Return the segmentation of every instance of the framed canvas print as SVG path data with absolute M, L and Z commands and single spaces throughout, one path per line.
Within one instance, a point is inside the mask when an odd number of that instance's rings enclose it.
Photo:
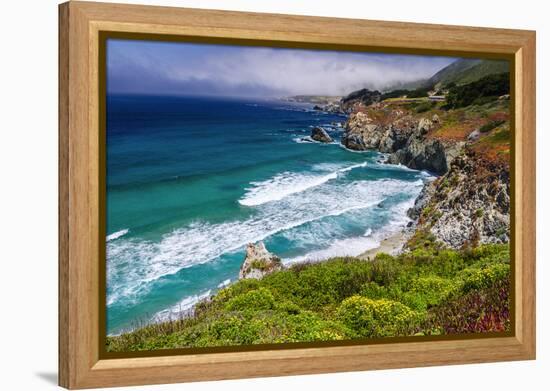
M 60 4 L 60 256 L 60 385 L 69 388 L 83 388 L 528 359 L 535 359 L 535 32 L 527 31 L 78 2 Z

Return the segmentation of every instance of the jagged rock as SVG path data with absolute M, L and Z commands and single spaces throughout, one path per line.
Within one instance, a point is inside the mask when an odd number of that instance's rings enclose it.
M 439 178 L 432 186 L 431 194 L 428 201 L 423 200 L 417 201 L 425 205 L 422 209 L 422 225 L 428 228 L 431 234 L 439 241 L 452 248 L 460 248 L 467 244 L 476 245 L 484 243 L 504 243 L 509 241 L 510 233 L 510 200 L 509 173 L 507 168 L 496 163 L 489 162 L 473 154 L 462 154 L 455 158 L 448 173 Z
M 439 175 L 443 174 L 448 171 L 450 163 L 462 148 L 465 143 L 452 141 L 443 141 L 425 136 L 433 128 L 434 122 L 426 117 L 416 121 L 411 115 L 398 116 L 395 110 L 388 115 L 394 115 L 395 120 L 387 125 L 375 124 L 366 113 L 360 112 L 352 114 L 346 124 L 344 133 L 342 137 L 342 144 L 351 150 L 359 150 L 376 149 L 384 153 L 391 153 L 386 163 L 395 164 L 402 164 L 414 169 L 427 170 Z
M 323 128 L 319 127 L 314 127 L 311 132 L 311 139 L 323 143 L 329 143 L 333 142 L 333 140 Z
M 435 139 L 428 139 L 423 137 L 417 133 L 409 139 L 406 146 L 394 153 L 389 157 L 388 162 L 392 164 L 403 164 L 410 168 L 421 170 L 427 170 L 436 174 L 441 175 L 448 171 L 451 162 L 461 150 L 464 143 L 445 142 Z
M 247 245 L 245 258 L 239 273 L 239 279 L 244 279 L 251 278 L 260 279 L 271 272 L 282 269 L 281 259 L 267 250 L 263 242 L 260 242 L 256 244 L 250 243 Z
M 381 97 L 381 93 L 377 90 L 373 91 L 366 89 L 362 89 L 353 92 L 346 96 L 341 99 L 340 104 L 341 107 L 344 112 L 352 112 L 353 108 L 359 105 L 368 106 L 372 104 L 380 101 Z
M 365 112 L 358 112 L 350 115 L 348 120 L 345 125 L 346 131 L 355 132 L 360 132 L 363 127 L 371 123 L 372 121 Z
M 400 121 L 384 126 L 378 124 L 374 124 L 367 114 L 362 112 L 358 112 L 351 115 L 345 125 L 345 131 L 342 137 L 342 144 L 348 148 L 354 150 L 378 149 L 384 153 L 390 153 L 404 147 L 414 128 L 406 121 Z
M 341 103 L 329 102 L 328 104 L 323 107 L 323 109 L 325 112 L 332 113 L 343 114 L 344 113 L 340 104 Z
M 480 129 L 477 129 L 473 131 L 468 135 L 467 140 L 471 142 L 477 141 L 480 138 L 481 134 L 479 130 Z
M 354 150 L 362 150 L 378 148 L 383 134 L 383 129 L 377 125 L 370 124 L 371 121 L 367 114 L 359 112 L 351 115 L 345 126 L 345 131 L 342 137 L 342 144 L 348 148 Z
M 425 134 L 430 130 L 432 129 L 433 125 L 432 121 L 426 118 L 422 118 L 419 122 L 418 125 L 418 129 L 421 134 Z
M 405 127 L 397 126 L 391 124 L 383 135 L 381 139 L 378 147 L 381 152 L 386 153 L 391 153 L 396 151 L 406 146 L 408 140 L 411 134 L 413 129 L 409 127 Z
M 419 218 L 422 211 L 429 203 L 435 191 L 434 181 L 425 182 L 424 186 L 415 201 L 414 206 L 407 211 L 407 216 L 413 220 L 417 220 Z

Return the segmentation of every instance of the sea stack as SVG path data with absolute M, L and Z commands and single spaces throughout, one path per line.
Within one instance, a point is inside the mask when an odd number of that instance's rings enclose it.
M 239 279 L 245 279 L 250 278 L 261 279 L 266 275 L 274 271 L 281 270 L 282 268 L 282 264 L 281 259 L 267 250 L 263 242 L 256 243 L 258 244 L 250 243 L 247 245 L 245 258 L 239 273 Z
M 333 142 L 333 140 L 323 128 L 315 126 L 312 130 L 310 138 L 314 140 L 323 143 L 329 143 Z

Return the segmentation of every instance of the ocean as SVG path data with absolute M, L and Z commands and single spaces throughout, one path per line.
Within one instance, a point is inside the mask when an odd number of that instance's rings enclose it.
M 345 116 L 314 111 L 309 104 L 287 102 L 278 100 L 114 95 L 107 97 L 107 334 L 116 334 L 148 323 L 177 317 L 198 301 L 237 280 L 246 244 L 263 240 L 268 250 L 280 256 L 285 264 L 342 255 L 356 255 L 375 247 L 385 237 L 400 230 L 409 222 L 406 212 L 413 204 L 429 174 L 399 166 L 380 164 L 381 155 L 375 151 L 351 152 L 338 143 L 344 130 L 336 124 L 345 122 Z M 334 143 L 324 144 L 304 141 L 313 126 L 323 126 L 334 139 Z

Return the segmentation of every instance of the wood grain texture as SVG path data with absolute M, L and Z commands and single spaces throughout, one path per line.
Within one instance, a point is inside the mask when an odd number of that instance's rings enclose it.
M 530 359 L 535 356 L 535 32 L 528 31 L 311 17 L 79 2 L 68 2 L 59 7 L 59 249 L 59 381 L 62 386 L 73 389 L 82 388 L 300 374 Z M 398 343 L 246 352 L 216 353 L 159 357 L 116 359 L 100 359 L 98 322 L 99 318 L 98 260 L 104 240 L 99 236 L 100 166 L 98 76 L 99 31 L 163 34 L 185 37 L 247 40 L 244 44 L 307 47 L 327 47 L 388 52 L 439 54 L 451 53 L 466 56 L 507 56 L 515 61 L 514 87 L 515 115 L 514 245 L 516 316 L 515 337 L 443 341 Z

